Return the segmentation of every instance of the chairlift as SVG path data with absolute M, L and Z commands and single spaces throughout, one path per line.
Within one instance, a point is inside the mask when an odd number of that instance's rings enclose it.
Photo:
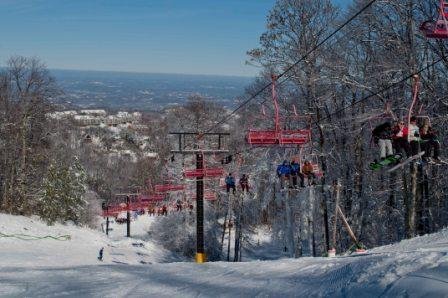
M 310 139 L 311 135 L 311 130 L 309 126 L 308 129 L 283 129 L 283 124 L 280 118 L 279 106 L 276 91 L 276 83 L 277 77 L 274 75 L 272 75 L 272 98 L 274 105 L 275 112 L 274 121 L 274 130 L 254 130 L 250 129 L 246 137 L 247 142 L 251 145 L 258 146 L 267 146 L 276 145 L 280 146 L 297 145 L 302 145 L 308 143 Z M 297 115 L 295 107 L 294 108 L 294 113 Z M 265 113 L 264 108 L 263 109 L 263 113 Z
M 420 29 L 427 38 L 445 39 L 448 38 L 448 1 L 444 0 L 440 0 L 438 11 L 438 18 L 435 22 L 434 20 L 426 21 L 420 25 Z
M 160 193 L 173 192 L 180 191 L 184 190 L 185 186 L 180 184 L 178 185 L 170 183 L 166 183 L 164 184 L 156 185 L 155 184 L 154 189 L 156 193 Z
M 154 193 L 156 194 L 141 195 L 139 198 L 140 202 L 149 203 L 157 201 L 162 201 L 165 199 L 166 195 L 162 193 Z
M 217 198 L 216 193 L 212 190 L 205 189 L 204 192 L 203 196 L 205 200 L 209 201 L 213 201 L 217 200 Z M 189 193 L 189 199 L 192 200 L 196 200 L 196 194 L 192 193 Z
M 203 168 L 201 169 L 184 169 L 183 172 L 183 176 L 188 179 L 199 178 L 207 179 L 208 178 L 214 179 L 221 177 L 225 174 L 225 172 L 223 168 L 208 168 L 204 159 L 203 164 Z

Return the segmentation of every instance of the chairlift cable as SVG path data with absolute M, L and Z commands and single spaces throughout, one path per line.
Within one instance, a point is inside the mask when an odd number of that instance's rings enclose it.
M 372 0 L 368 3 L 361 9 L 342 24 L 329 35 L 306 53 L 298 60 L 287 68 L 287 69 L 278 75 L 277 74 L 277 79 L 279 79 L 286 75 L 287 73 L 295 67 L 301 62 L 305 60 L 308 56 L 319 48 L 330 39 L 334 36 L 345 27 L 376 2 L 378 0 Z M 238 111 L 249 103 L 263 92 L 272 85 L 272 82 L 269 82 L 246 100 L 242 103 L 228 115 L 221 120 L 210 128 L 211 129 L 206 130 L 206 133 L 212 131 L 216 128 L 225 123 Z

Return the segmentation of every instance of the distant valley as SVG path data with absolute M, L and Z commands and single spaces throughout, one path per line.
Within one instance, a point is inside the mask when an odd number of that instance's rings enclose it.
M 55 99 L 55 103 L 69 107 L 86 108 L 96 108 L 138 110 L 160 110 L 166 107 L 178 105 L 184 103 L 188 97 L 196 94 L 230 108 L 234 107 L 236 98 L 243 95 L 245 89 L 251 82 L 253 78 L 244 77 L 171 74 L 134 73 L 120 72 L 90 71 L 61 70 L 51 70 L 51 74 L 55 77 L 59 86 L 63 89 L 65 94 Z

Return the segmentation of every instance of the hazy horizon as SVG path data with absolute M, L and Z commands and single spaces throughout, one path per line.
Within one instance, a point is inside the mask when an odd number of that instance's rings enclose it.
M 0 30 L 2 37 L 0 41 L 0 60 L 15 55 L 38 57 L 52 69 L 62 69 L 86 71 L 103 71 L 234 76 L 253 77 L 259 72 L 259 68 L 246 64 L 247 57 L 246 52 L 259 46 L 260 35 L 266 31 L 266 19 L 276 0 L 243 1 L 235 0 L 220 1 L 180 0 L 135 0 L 128 2 L 117 0 L 86 0 L 70 1 L 48 0 L 0 0 Z M 345 7 L 351 0 L 332 0 L 335 5 Z

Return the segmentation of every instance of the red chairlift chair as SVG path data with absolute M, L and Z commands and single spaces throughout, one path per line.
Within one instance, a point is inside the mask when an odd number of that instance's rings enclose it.
M 425 21 L 420 27 L 420 29 L 427 38 L 431 38 L 444 39 L 448 38 L 448 1 L 444 0 L 441 0 L 438 11 L 439 12 L 437 21 Z
M 202 169 L 184 170 L 184 177 L 187 178 L 197 178 L 201 177 L 206 178 L 213 178 L 222 177 L 225 173 L 224 169 L 220 168 L 206 168 Z
M 106 209 L 102 211 L 102 217 L 116 217 L 120 212 L 121 211 Z
M 204 199 L 209 201 L 213 201 L 217 200 L 217 197 L 215 192 L 211 190 L 205 190 L 204 193 Z M 194 200 L 196 200 L 196 194 L 192 193 L 188 193 L 189 199 Z
M 279 108 L 276 91 L 276 82 L 277 78 L 274 74 L 272 77 L 272 98 L 274 105 L 275 112 L 274 121 L 274 130 L 249 130 L 249 131 L 246 137 L 247 142 L 251 145 L 259 146 L 263 146 L 278 145 L 282 146 L 295 145 L 302 145 L 308 143 L 310 138 L 311 130 L 309 129 L 298 129 L 292 130 L 282 129 L 282 124 L 280 120 Z M 296 114 L 295 106 L 294 108 L 294 113 Z
M 165 198 L 165 194 L 161 193 L 155 193 L 157 194 L 141 195 L 139 198 L 140 202 L 149 203 L 157 201 L 163 201 Z
M 168 184 L 156 185 L 154 187 L 155 192 L 160 193 L 165 192 L 169 192 L 180 191 L 184 190 L 185 186 L 183 185 L 170 184 L 166 183 Z
M 208 168 L 204 160 L 202 169 L 184 169 L 183 172 L 183 176 L 188 179 L 197 178 L 201 178 L 201 177 L 206 179 L 209 178 L 218 178 L 222 177 L 225 173 L 224 169 L 222 168 Z

